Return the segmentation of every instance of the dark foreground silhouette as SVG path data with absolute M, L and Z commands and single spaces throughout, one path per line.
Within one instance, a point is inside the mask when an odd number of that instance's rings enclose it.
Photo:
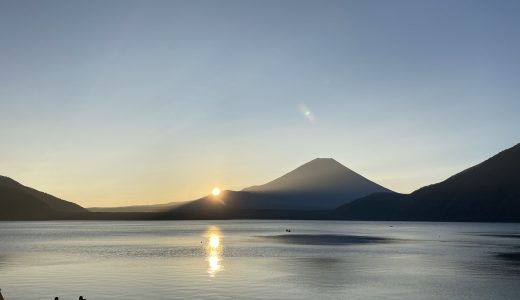
M 4 296 L 2 296 L 2 291 L 0 288 L 0 300 L 4 300 Z M 83 296 L 79 296 L 79 300 L 87 300 L 87 298 L 83 298 Z M 57 297 L 54 297 L 54 300 L 58 300 L 61 298 Z
M 1 292 L 1 289 L 0 291 L 0 300 L 4 300 L 4 298 Z M 79 296 L 79 300 L 88 300 L 82 296 Z M 54 300 L 59 300 L 59 297 L 55 297 Z

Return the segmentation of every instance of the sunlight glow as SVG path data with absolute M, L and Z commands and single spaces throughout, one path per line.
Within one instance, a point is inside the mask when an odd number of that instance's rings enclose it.
M 210 247 L 218 247 L 220 243 L 220 238 L 218 236 L 214 235 L 212 236 L 211 236 L 209 241 Z
M 219 257 L 215 255 L 214 256 L 210 256 L 208 259 L 209 267 L 210 271 L 210 275 L 213 275 L 212 278 L 216 272 L 220 270 Z
M 221 263 L 223 254 L 223 249 L 221 241 L 222 235 L 218 227 L 214 226 L 210 226 L 204 235 L 207 239 L 206 247 L 205 248 L 206 260 L 208 263 L 208 269 L 207 271 L 210 277 L 215 277 L 216 273 L 222 270 L 223 268 Z
M 213 196 L 219 196 L 221 192 L 221 189 L 217 187 L 214 187 L 211 193 L 212 193 Z

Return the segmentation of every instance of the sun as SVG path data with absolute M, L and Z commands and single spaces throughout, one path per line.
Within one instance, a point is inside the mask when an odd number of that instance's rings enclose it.
M 219 196 L 221 192 L 221 189 L 217 187 L 215 187 L 211 190 L 213 191 L 211 192 L 213 196 Z

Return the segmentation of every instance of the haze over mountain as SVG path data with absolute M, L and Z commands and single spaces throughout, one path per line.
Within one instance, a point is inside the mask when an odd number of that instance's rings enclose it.
M 56 197 L 23 185 L 8 177 L 0 176 L 0 219 L 4 220 L 27 219 L 45 219 L 52 218 L 66 214 L 85 213 L 89 211 L 74 203 L 60 199 Z
M 472 221 L 520 221 L 520 143 L 503 151 L 483 162 L 454 175 L 442 182 L 421 188 L 408 195 L 391 193 L 381 193 L 373 194 L 342 206 L 337 209 L 342 218 L 372 220 L 399 220 Z
M 161 204 L 143 205 L 124 206 L 118 207 L 92 207 L 86 208 L 92 212 L 127 212 L 131 213 L 136 212 L 160 212 L 168 209 L 172 209 L 179 206 L 187 203 L 187 200 L 182 202 L 173 202 Z
M 344 166 L 333 159 L 327 158 L 317 158 L 274 180 L 263 185 L 250 187 L 240 191 L 226 191 L 217 198 L 213 196 L 207 196 L 172 210 L 174 212 L 179 212 L 210 215 L 218 212 L 222 213 L 239 210 L 329 210 L 339 205 L 376 192 L 391 192 L 391 191 L 367 179 Z

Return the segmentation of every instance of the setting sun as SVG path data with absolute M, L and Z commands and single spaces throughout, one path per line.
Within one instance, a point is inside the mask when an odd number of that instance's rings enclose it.
M 217 187 L 216 187 L 212 189 L 212 194 L 213 196 L 217 196 L 220 195 L 221 191 L 221 189 Z

